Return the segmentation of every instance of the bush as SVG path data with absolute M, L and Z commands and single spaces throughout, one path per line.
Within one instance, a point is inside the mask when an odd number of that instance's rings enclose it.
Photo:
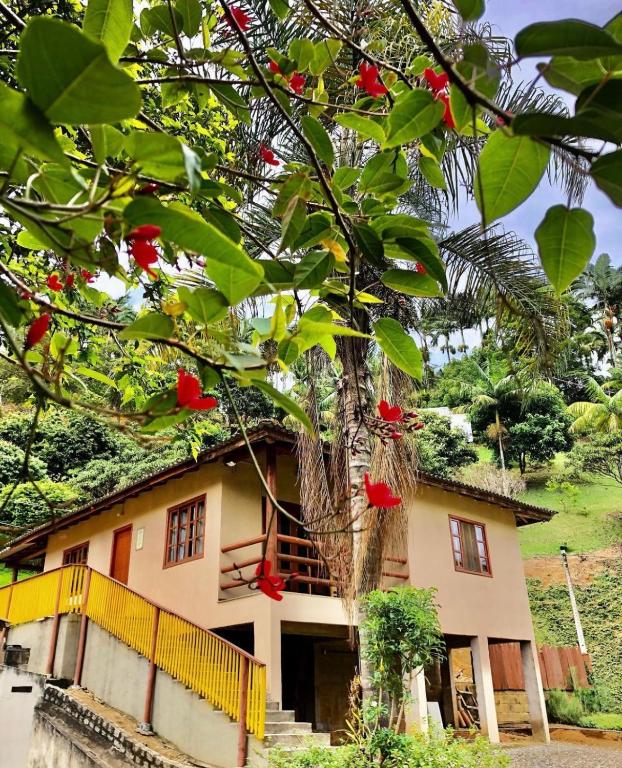
M 571 725 L 579 725 L 581 720 L 585 715 L 584 707 L 580 699 L 573 694 L 562 690 L 553 689 L 546 692 L 546 707 L 549 720 L 552 722 Z
M 622 715 L 615 713 L 596 713 L 587 715 L 581 719 L 579 724 L 583 727 L 611 730 L 618 730 L 622 731 Z
M 373 768 L 379 764 L 377 749 L 372 742 L 380 738 L 385 746 L 392 745 L 382 761 L 383 768 L 506 768 L 509 764 L 509 758 L 490 745 L 486 739 L 478 736 L 472 742 L 456 738 L 449 730 L 444 739 L 430 737 L 422 734 L 408 735 L 396 735 L 392 731 L 386 739 L 380 735 L 383 731 L 377 731 L 366 743 L 357 745 L 351 744 L 336 748 L 318 747 L 314 746 L 294 753 L 277 748 L 271 751 L 269 759 L 269 768 Z
M 2 519 L 16 525 L 31 527 L 39 525 L 64 514 L 85 499 L 81 492 L 68 483 L 52 481 L 45 479 L 37 482 L 38 488 L 52 506 L 52 510 L 31 483 L 23 483 L 16 486 L 5 508 L 4 504 L 13 486 L 5 486 L 0 492 L 0 508 L 4 507 Z
M 526 491 L 526 482 L 522 477 L 507 470 L 503 470 L 498 468 L 492 464 L 485 463 L 481 463 L 468 469 L 468 476 L 465 472 L 463 479 L 470 484 L 489 492 L 506 495 L 514 499 Z
M 0 485 L 6 485 L 17 481 L 23 479 L 22 474 L 25 453 L 22 449 L 10 442 L 0 439 Z M 43 462 L 36 458 L 31 456 L 29 460 L 29 468 L 31 476 L 35 479 L 39 479 L 45 476 L 47 467 Z
M 464 432 L 460 429 L 452 428 L 449 418 L 431 413 L 423 413 L 422 417 L 426 427 L 417 433 L 414 438 L 417 446 L 420 470 L 448 479 L 454 474 L 453 470 L 477 462 L 477 454 L 474 448 L 470 445 Z

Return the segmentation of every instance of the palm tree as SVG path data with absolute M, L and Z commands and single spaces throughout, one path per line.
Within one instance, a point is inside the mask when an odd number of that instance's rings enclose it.
M 605 433 L 618 431 L 622 428 L 622 390 L 616 391 L 614 395 L 609 395 L 607 383 L 601 385 L 590 377 L 586 383 L 586 390 L 591 400 L 572 403 L 568 408 L 569 413 L 576 418 L 569 430 L 576 433 L 587 432 Z
M 507 494 L 507 479 L 505 475 L 506 468 L 505 459 L 505 447 L 508 431 L 503 424 L 500 411 L 507 402 L 521 396 L 524 390 L 517 376 L 512 374 L 497 379 L 491 372 L 489 365 L 486 370 L 480 366 L 476 365 L 479 377 L 473 400 L 473 404 L 485 405 L 494 408 L 494 420 L 486 429 L 487 436 L 498 444 L 500 463 L 503 474 L 502 481 L 504 494 Z
M 599 316 L 606 337 L 611 365 L 615 367 L 616 363 L 616 350 L 612 331 L 616 322 L 618 306 L 622 301 L 622 269 L 611 264 L 610 256 L 605 253 L 601 253 L 594 263 L 589 265 L 575 284 L 575 292 L 580 298 L 594 301 L 594 308 Z

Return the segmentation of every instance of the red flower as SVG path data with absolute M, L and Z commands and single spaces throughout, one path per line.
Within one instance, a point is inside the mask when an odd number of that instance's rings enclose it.
M 137 194 L 142 195 L 153 195 L 157 193 L 160 189 L 160 184 L 154 182 L 150 182 L 143 185 L 137 192 Z
M 60 291 L 63 289 L 63 285 L 61 282 L 57 273 L 48 276 L 46 282 L 48 288 L 54 291 Z
M 133 229 L 126 237 L 127 240 L 152 240 L 159 237 L 161 233 L 161 229 L 159 226 L 150 224 L 144 224 Z
M 278 63 L 271 59 L 268 65 L 269 70 L 274 74 L 281 74 L 281 71 L 279 66 Z
M 236 6 L 232 6 L 229 8 L 229 12 L 236 22 L 240 29 L 244 32 L 248 30 L 250 23 L 250 17 L 240 8 Z M 225 21 L 231 26 L 233 26 L 229 17 L 225 15 Z
M 449 97 L 446 93 L 440 93 L 435 96 L 445 105 L 445 109 L 443 117 L 443 121 L 449 129 L 455 129 L 456 125 L 451 111 Z
M 432 90 L 436 93 L 445 89 L 449 83 L 449 79 L 446 73 L 437 74 L 432 68 L 426 68 L 423 74 L 425 79 L 430 86 Z
M 49 314 L 42 314 L 32 322 L 27 332 L 25 343 L 25 350 L 28 350 L 37 344 L 44 336 L 48 330 L 51 318 Z
M 420 274 L 424 275 L 427 274 L 427 270 L 424 265 L 418 262 L 415 265 L 415 271 Z
M 85 282 L 89 284 L 93 282 L 97 278 L 94 274 L 89 271 L 85 269 L 81 269 L 80 274 L 80 275 L 85 281 Z
M 290 87 L 293 92 L 301 96 L 306 84 L 306 77 L 303 75 L 298 73 L 294 73 L 290 79 L 289 84 Z
M 385 482 L 371 483 L 369 477 L 368 473 L 365 473 L 364 479 L 365 485 L 365 489 L 368 500 L 370 506 L 381 508 L 391 508 L 401 504 L 401 498 L 394 496 L 389 486 Z
M 259 149 L 260 155 L 263 161 L 268 164 L 274 166 L 279 166 L 280 162 L 277 160 L 273 151 L 261 144 Z
M 412 429 L 417 430 L 423 429 L 425 425 L 424 424 L 423 422 L 417 422 Z
M 158 262 L 158 253 L 157 249 L 153 243 L 147 240 L 137 239 L 130 242 L 129 252 L 140 268 L 146 272 L 156 280 L 158 276 L 150 266 Z
M 387 89 L 378 79 L 379 72 L 377 67 L 367 64 L 367 62 L 361 62 L 359 66 L 359 72 L 360 76 L 355 83 L 358 87 L 364 89 L 368 94 L 374 98 L 379 97 L 387 93 Z
M 401 439 L 403 437 L 403 433 L 395 431 L 390 435 L 390 439 L 395 440 Z
M 268 597 L 277 601 L 282 601 L 283 597 L 282 592 L 285 588 L 285 582 L 280 576 L 271 576 L 272 562 L 263 559 L 258 565 L 255 573 L 258 588 Z
M 403 411 L 401 407 L 397 405 L 392 406 L 385 400 L 381 400 L 378 405 L 378 409 L 381 417 L 384 421 L 391 422 L 399 422 L 403 420 Z
M 75 278 L 76 277 L 72 274 L 68 274 L 65 280 L 65 288 L 69 288 L 73 286 Z
M 192 410 L 210 410 L 218 405 L 218 400 L 210 396 L 202 396 L 202 389 L 200 381 L 195 377 L 187 373 L 182 369 L 178 369 L 177 394 L 177 402 L 180 407 L 188 408 Z

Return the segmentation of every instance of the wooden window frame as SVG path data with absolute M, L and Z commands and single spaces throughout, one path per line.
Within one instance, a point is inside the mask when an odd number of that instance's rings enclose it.
M 63 566 L 68 565 L 86 565 L 88 561 L 88 558 L 90 546 L 90 540 L 81 543 L 63 550 L 62 557 L 62 562 Z M 86 553 L 87 557 L 84 563 L 65 563 L 66 556 L 75 551 L 77 551 L 86 548 Z
M 204 558 L 206 546 L 206 493 L 186 500 L 167 509 L 167 513 L 164 545 L 163 568 L 169 568 Z M 169 562 L 168 560 L 169 540 L 169 536 L 171 528 L 171 518 L 173 513 L 178 512 L 184 508 L 197 503 L 203 502 L 203 517 L 202 515 L 203 529 L 202 533 L 203 539 L 203 544 L 201 554 L 194 554 L 190 557 L 185 554 L 184 558 Z M 189 540 L 187 537 L 184 544 L 186 554 Z M 195 537 L 194 542 L 198 541 Z M 180 546 L 177 542 L 176 547 Z
M 451 553 L 455 571 L 468 574 L 481 576 L 489 578 L 493 577 L 492 565 L 490 556 L 486 526 L 483 522 L 462 517 L 455 515 L 448 515 L 450 538 Z M 457 565 L 455 556 L 456 552 L 454 548 L 453 536 L 454 536 L 451 526 L 452 521 L 458 522 L 460 543 L 462 557 L 464 563 L 464 546 L 462 532 L 462 524 L 464 523 L 480 527 L 483 532 L 483 542 L 485 551 L 485 555 L 488 565 L 488 572 L 480 570 L 473 570 Z

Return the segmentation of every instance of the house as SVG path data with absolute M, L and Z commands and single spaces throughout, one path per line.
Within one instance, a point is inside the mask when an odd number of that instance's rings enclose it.
M 358 664 L 343 603 L 313 543 L 293 521 L 282 517 L 266 543 L 266 498 L 242 438 L 235 437 L 192 460 L 184 462 L 14 539 L 0 554 L 0 560 L 17 571 L 39 562 L 42 574 L 0 592 L 0 618 L 9 618 L 8 643 L 30 648 L 30 668 L 74 680 L 155 730 L 198 758 L 226 767 L 243 764 L 247 747 L 241 736 L 237 757 L 214 758 L 214 744 L 233 738 L 222 721 L 196 714 L 195 701 L 173 706 L 175 679 L 241 723 L 243 731 L 277 741 L 278 722 L 288 722 L 291 735 L 310 730 L 336 735 L 344 726 L 350 682 Z M 436 588 L 440 620 L 448 652 L 442 665 L 416 677 L 409 723 L 425 727 L 428 711 L 456 728 L 475 721 L 494 743 L 499 737 L 490 650 L 504 643 L 520 644 L 525 693 L 533 733 L 548 741 L 548 730 L 536 648 L 516 527 L 550 519 L 552 512 L 456 482 L 419 474 L 416 495 L 409 504 L 407 546 L 385 565 L 386 586 L 405 584 Z M 275 497 L 295 514 L 298 501 L 294 434 L 269 424 L 251 431 L 249 438 Z M 280 603 L 245 584 L 253 575 L 265 544 L 280 573 L 298 572 Z M 195 743 L 207 727 L 209 745 Z M 267 725 L 263 699 L 268 698 Z

